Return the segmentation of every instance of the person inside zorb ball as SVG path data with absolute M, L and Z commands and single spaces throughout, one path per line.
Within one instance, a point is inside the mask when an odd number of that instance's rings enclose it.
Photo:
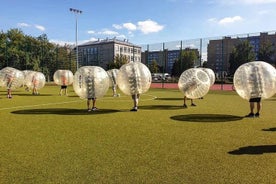
M 184 93 L 184 98 L 186 97 L 192 99 L 194 99 L 202 97 L 208 93 L 211 83 L 210 84 L 210 79 L 207 73 L 201 69 L 199 68 L 191 68 L 186 70 L 181 74 L 181 75 L 178 82 L 178 86 L 180 91 Z
M 271 97 L 275 94 L 276 90 L 276 70 L 273 66 L 266 62 L 262 61 L 254 61 L 243 64 L 236 71 L 234 75 L 234 86 L 238 95 L 244 99 L 249 100 L 250 104 L 250 113 L 245 117 L 259 117 L 261 108 L 261 99 L 266 99 Z M 254 103 L 257 103 L 257 109 L 256 113 L 254 113 Z
M 22 71 L 16 69 L 11 67 L 6 67 L 1 70 L 0 71 L 0 86 L 5 87 L 6 87 L 7 91 L 7 98 L 12 98 L 12 90 L 16 89 L 22 86 L 23 84 L 24 79 L 24 75 Z
M 151 73 L 147 66 L 140 62 L 129 62 L 131 63 L 124 64 L 120 69 L 117 76 L 118 80 L 118 86 L 123 93 L 127 95 L 131 95 L 134 105 L 131 111 L 137 111 L 138 109 L 138 104 L 140 96 L 140 94 L 147 92 L 150 87 L 152 79 L 151 77 Z
M 96 66 L 84 66 L 80 68 L 79 68 L 75 74 L 74 77 L 73 84 L 73 88 L 76 94 L 81 98 L 86 98 L 87 100 L 87 108 L 89 112 L 98 110 L 99 109 L 95 106 L 96 102 L 96 99 L 104 96 L 108 90 L 109 88 L 109 77 L 107 73 L 103 68 Z M 92 100 L 92 104 L 91 106 L 91 102 Z
M 68 95 L 68 93 L 67 86 L 72 84 L 73 82 L 73 73 L 69 70 L 57 70 L 54 74 L 53 79 L 54 77 L 54 81 L 56 84 L 61 86 L 60 88 L 59 95 L 62 96 L 62 94 Z
M 45 86 L 46 80 L 45 76 L 42 72 L 32 71 L 26 74 L 25 80 L 25 84 L 28 88 L 32 90 L 32 94 L 34 95 L 38 95 L 39 94 L 38 90 L 43 88 Z

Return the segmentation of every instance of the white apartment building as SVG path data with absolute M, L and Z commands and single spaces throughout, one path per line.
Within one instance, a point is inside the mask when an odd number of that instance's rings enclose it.
M 114 59 L 116 55 L 124 55 L 128 58 L 129 62 L 141 62 L 141 47 L 128 42 L 128 40 L 119 40 L 115 38 L 111 39 L 106 38 L 108 39 L 87 42 L 78 46 L 78 56 L 79 66 L 99 66 L 105 69 L 107 68 L 107 64 L 111 62 L 114 62 Z

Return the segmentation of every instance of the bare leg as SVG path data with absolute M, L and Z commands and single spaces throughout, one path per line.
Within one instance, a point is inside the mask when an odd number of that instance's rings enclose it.
M 138 109 L 139 97 L 141 96 L 139 94 L 136 94 L 132 95 L 132 97 L 134 106 L 132 110 L 131 108 L 131 111 L 137 111 Z
M 250 102 L 250 113 L 254 113 L 254 102 Z
M 87 99 L 87 107 L 88 111 L 91 111 L 91 100 L 89 99 Z
M 259 113 L 261 109 L 261 102 L 257 102 L 257 113 Z
M 91 101 L 93 101 L 93 107 L 91 108 L 96 108 L 95 103 L 96 105 L 96 99 L 95 98 Z

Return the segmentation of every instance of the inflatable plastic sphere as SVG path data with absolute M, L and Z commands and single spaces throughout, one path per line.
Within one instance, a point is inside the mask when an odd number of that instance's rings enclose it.
M 24 75 L 24 79 L 23 83 L 24 87 L 26 83 L 26 78 L 28 73 L 33 72 L 35 71 L 29 70 L 24 70 L 22 71 Z
M 73 77 L 74 77 L 72 72 L 69 70 L 57 70 L 54 74 L 53 78 L 55 83 L 55 84 L 60 85 L 62 85 L 67 86 L 72 84 L 73 82 Z
M 24 76 L 23 72 L 14 68 L 10 67 L 6 67 L 1 70 L 0 71 L 0 86 L 7 88 L 14 89 L 16 89 L 22 87 L 24 80 Z
M 110 78 L 109 82 L 110 80 L 109 85 L 110 87 L 113 86 L 117 85 L 117 77 L 119 70 L 120 69 L 111 69 L 107 71 L 107 72 L 109 76 L 109 80 Z
M 25 85 L 30 89 L 37 88 L 35 89 L 40 89 L 44 87 L 45 85 L 46 80 L 44 74 L 40 72 L 35 71 L 31 71 L 27 73 L 25 79 Z
M 190 68 L 192 69 L 185 70 L 181 75 L 179 79 L 178 84 L 179 90 L 183 92 L 185 96 L 189 98 L 194 99 L 202 97 L 208 93 L 210 86 L 210 79 L 207 73 L 202 70 L 203 69 L 195 68 Z
M 215 82 L 215 74 L 213 70 L 209 68 L 200 68 L 207 73 L 210 79 L 210 86 L 212 86 Z
M 107 73 L 103 68 L 96 66 L 84 66 L 80 68 L 79 68 L 75 74 L 74 77 L 73 84 L 73 88 L 76 94 L 82 98 L 99 98 L 104 96 L 108 90 L 109 88 L 109 77 Z
M 261 97 L 262 98 L 268 98 L 274 95 L 276 91 L 276 69 L 271 65 L 263 61 L 254 61 L 252 62 L 246 63 L 240 66 L 236 71 L 234 75 L 234 86 L 237 93 L 243 98 L 247 100 L 251 98 Z
M 124 64 L 120 69 L 118 73 L 118 77 L 117 83 L 118 81 L 118 86 L 123 93 L 127 95 L 141 94 L 147 92 L 150 87 L 152 78 L 151 76 L 151 72 L 149 70 L 147 66 L 140 62 L 132 62 L 130 63 Z

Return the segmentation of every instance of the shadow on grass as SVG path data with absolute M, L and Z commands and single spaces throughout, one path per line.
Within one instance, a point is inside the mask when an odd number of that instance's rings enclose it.
M 262 129 L 264 131 L 276 131 L 276 127 L 272 127 L 274 128 Z
M 171 119 L 179 121 L 197 122 L 214 122 L 212 123 L 220 122 L 237 121 L 243 119 L 243 117 L 230 115 L 220 114 L 189 114 L 185 115 L 179 115 L 170 117 Z
M 41 94 L 37 95 L 29 94 L 13 94 L 16 96 L 32 96 L 36 97 L 47 96 L 53 96 L 53 94 Z
M 182 106 L 166 105 L 150 105 L 148 106 L 139 106 L 139 109 L 155 110 L 171 110 L 180 109 L 184 108 Z
M 257 154 L 272 153 L 276 153 L 276 145 L 260 145 L 258 146 L 252 146 L 242 147 L 236 150 L 234 150 L 227 153 L 234 155 L 251 154 Z
M 57 108 L 52 108 L 50 109 L 35 109 L 19 110 L 11 112 L 11 113 L 16 114 L 23 114 L 28 115 L 33 114 L 31 115 L 49 114 L 66 115 L 89 115 L 102 114 L 113 113 L 120 112 L 119 110 L 109 109 L 100 109 L 96 111 L 93 111 L 89 112 L 85 109 L 75 109 Z

